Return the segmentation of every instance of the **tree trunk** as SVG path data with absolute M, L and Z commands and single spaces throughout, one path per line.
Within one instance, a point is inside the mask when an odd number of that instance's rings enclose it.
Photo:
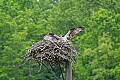
M 66 64 L 66 80 L 72 80 L 72 62 L 69 62 L 69 60 Z

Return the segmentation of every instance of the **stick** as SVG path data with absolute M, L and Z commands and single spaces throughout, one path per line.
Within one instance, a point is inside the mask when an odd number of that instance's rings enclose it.
M 63 80 L 64 80 L 64 77 L 61 66 L 60 67 L 60 63 L 59 65 L 62 76 Z

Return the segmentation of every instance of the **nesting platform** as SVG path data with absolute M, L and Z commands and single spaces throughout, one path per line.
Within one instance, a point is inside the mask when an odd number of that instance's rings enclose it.
M 36 60 L 42 62 L 46 62 L 54 64 L 65 64 L 67 61 L 74 62 L 75 57 L 76 55 L 76 51 L 74 47 L 68 42 L 57 42 L 59 41 L 55 42 L 48 41 L 46 42 L 39 42 L 35 43 L 30 47 L 25 55 L 24 59 L 25 57 L 25 60 L 27 60 L 31 59 Z

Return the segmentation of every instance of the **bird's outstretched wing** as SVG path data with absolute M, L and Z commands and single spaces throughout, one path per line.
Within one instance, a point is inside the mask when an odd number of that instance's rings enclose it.
M 64 37 L 68 38 L 66 39 L 68 40 L 72 38 L 72 37 L 78 33 L 83 31 L 85 29 L 82 27 L 76 27 L 78 28 L 73 28 L 68 31 L 68 32 Z
M 43 34 L 42 36 L 43 40 L 55 41 L 59 39 L 59 36 L 58 36 L 53 33 L 49 33 L 47 34 Z

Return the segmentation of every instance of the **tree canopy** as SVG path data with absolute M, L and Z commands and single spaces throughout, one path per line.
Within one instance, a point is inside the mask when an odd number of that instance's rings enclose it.
M 18 68 L 19 65 L 22 61 L 22 57 L 26 52 L 26 50 L 33 42 L 42 41 L 40 35 L 51 32 L 55 33 L 59 35 L 63 35 L 71 28 L 80 26 L 84 26 L 85 30 L 84 32 L 79 34 L 76 36 L 71 40 L 72 44 L 77 48 L 78 54 L 76 58 L 76 62 L 73 66 L 73 80 L 120 80 L 120 25 L 120 1 L 116 0 L 38 0 L 40 1 L 34 0 L 0 0 L 0 55 L 0 80 L 56 80 L 54 76 L 47 71 L 43 66 L 41 71 L 38 74 L 39 67 L 34 62 L 30 62 L 20 68 Z

